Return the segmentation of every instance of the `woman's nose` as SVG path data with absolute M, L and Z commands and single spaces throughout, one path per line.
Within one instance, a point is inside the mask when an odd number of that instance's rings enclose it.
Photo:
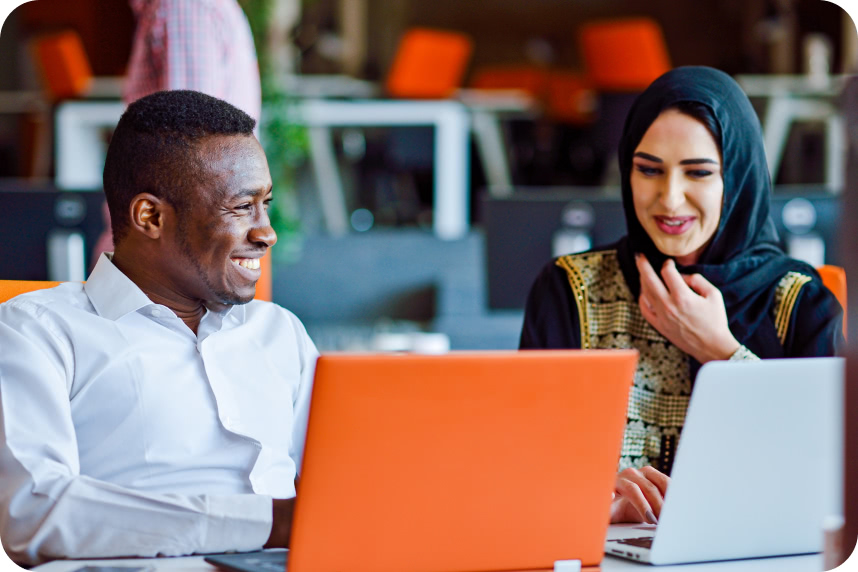
M 660 197 L 660 201 L 664 207 L 670 211 L 674 211 L 685 202 L 685 191 L 683 182 L 681 178 L 677 176 L 668 176 L 665 181 Z

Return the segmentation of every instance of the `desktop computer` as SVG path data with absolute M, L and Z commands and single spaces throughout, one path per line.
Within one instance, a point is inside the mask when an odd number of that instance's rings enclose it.
M 104 227 L 102 213 L 103 191 L 60 191 L 53 187 L 32 188 L 4 183 L 0 187 L 0 278 L 12 280 L 29 280 L 84 281 L 93 262 L 90 258 L 92 249 Z

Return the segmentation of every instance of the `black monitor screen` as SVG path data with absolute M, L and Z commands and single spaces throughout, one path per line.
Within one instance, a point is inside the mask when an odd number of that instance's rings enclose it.
M 91 265 L 92 249 L 104 227 L 102 212 L 104 194 L 100 191 L 75 192 L 52 189 L 0 188 L 0 279 L 21 280 L 32 280 L 67 279 L 64 275 L 49 272 L 49 252 L 53 246 L 54 268 L 58 268 L 56 259 L 63 244 L 73 244 L 72 251 L 82 253 L 83 272 L 87 275 Z M 81 261 L 79 256 L 72 256 L 76 268 Z

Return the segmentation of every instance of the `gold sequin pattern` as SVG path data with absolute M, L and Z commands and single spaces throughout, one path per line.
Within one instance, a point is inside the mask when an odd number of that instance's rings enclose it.
M 637 349 L 640 355 L 629 397 L 627 421 L 621 453 L 620 468 L 652 465 L 658 468 L 669 467 L 674 448 L 680 436 L 691 393 L 689 357 L 660 334 L 644 318 L 622 275 L 616 251 L 611 250 L 569 255 L 558 258 L 556 265 L 566 270 L 579 313 L 582 347 L 604 349 Z M 783 277 L 776 290 L 773 314 L 781 342 L 785 340 L 790 317 L 800 289 L 811 277 L 791 271 Z M 743 345 L 731 359 L 753 360 L 758 358 Z
M 811 281 L 811 277 L 797 272 L 788 272 L 779 282 L 775 294 L 775 324 L 780 342 L 784 344 L 791 315 L 800 291 L 804 284 Z
M 679 437 L 691 392 L 691 383 L 687 355 L 670 343 L 646 321 L 623 278 L 615 251 L 600 251 L 565 256 L 558 259 L 557 265 L 566 270 L 575 299 L 585 301 L 586 311 L 579 314 L 583 346 L 602 349 L 638 349 L 640 357 L 629 398 L 627 422 L 621 454 L 620 467 L 653 465 L 662 467 L 662 444 L 666 436 Z

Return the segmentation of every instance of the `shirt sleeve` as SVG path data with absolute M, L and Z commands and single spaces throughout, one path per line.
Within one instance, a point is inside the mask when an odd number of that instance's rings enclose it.
M 534 282 L 527 299 L 520 341 L 520 349 L 577 349 L 581 347 L 579 318 L 571 287 L 563 269 L 556 266 L 553 261 L 544 267 Z
M 192 495 L 148 494 L 82 475 L 69 394 L 74 370 L 74 350 L 40 305 L 15 301 L 0 305 L 0 540 L 12 560 L 31 565 L 52 558 L 85 558 L 127 556 L 169 556 L 262 548 L 272 527 L 272 497 L 260 495 Z
M 289 313 L 295 329 L 301 356 L 301 379 L 293 401 L 293 421 L 291 447 L 289 453 L 296 466 L 296 473 L 300 474 L 307 429 L 315 368 L 319 353 L 316 347 L 307 333 L 305 328 L 298 318 Z
M 164 0 L 163 5 L 165 12 L 164 24 L 166 28 L 166 73 L 167 81 L 165 89 L 191 89 L 221 98 L 225 96 L 222 80 L 225 43 L 224 38 L 224 23 L 210 3 L 199 0 L 182 1 L 174 0 Z
M 749 349 L 743 345 L 740 345 L 728 359 L 728 361 L 760 361 L 760 358 Z

